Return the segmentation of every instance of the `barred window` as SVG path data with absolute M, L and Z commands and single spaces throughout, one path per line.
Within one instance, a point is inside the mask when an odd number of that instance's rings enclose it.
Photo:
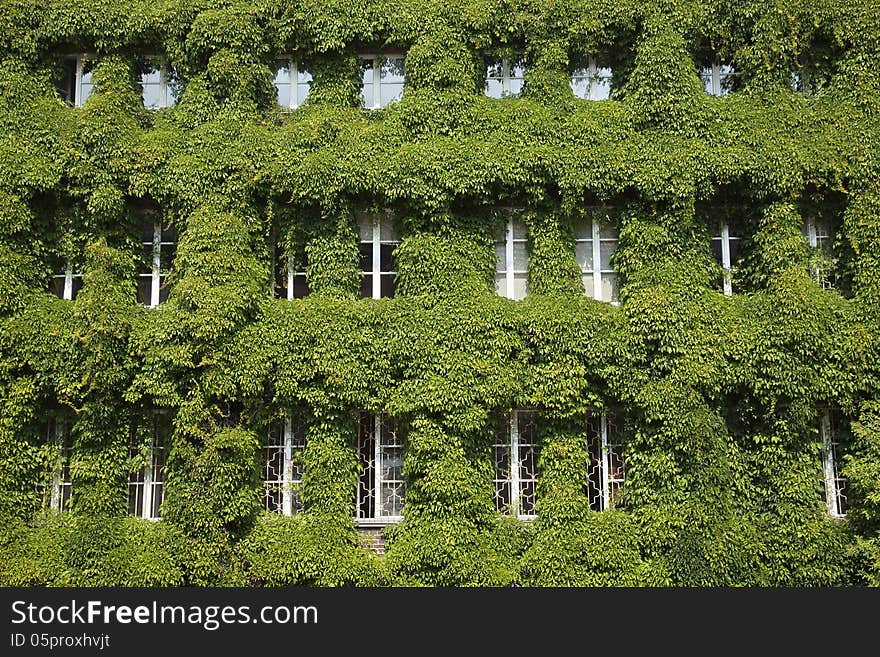
M 496 290 L 499 295 L 512 299 L 519 300 L 524 299 L 528 291 L 528 259 L 527 230 L 523 221 L 511 215 L 505 224 L 499 228 L 495 238 L 496 252 Z
M 848 505 L 848 486 L 847 479 L 841 475 L 841 450 L 846 428 L 844 419 L 836 409 L 824 408 L 821 414 L 819 424 L 819 430 L 822 446 L 822 462 L 824 483 L 823 494 L 824 500 L 829 515 L 834 518 L 841 518 L 845 517 Z
M 383 108 L 400 99 L 404 90 L 405 76 L 404 57 L 398 56 L 360 55 L 363 73 L 361 93 L 364 107 L 368 109 L 374 109 Z
M 717 234 L 711 239 L 711 246 L 714 259 L 723 269 L 722 287 L 724 294 L 730 296 L 736 291 L 733 281 L 732 275 L 735 270 L 735 266 L 740 256 L 740 237 L 734 235 L 728 223 L 722 223 Z
M 303 424 L 289 417 L 272 423 L 269 428 L 263 451 L 264 507 L 267 511 L 289 515 L 302 511 L 302 503 L 298 489 L 302 482 L 303 469 L 302 456 L 306 446 L 306 438 Z
M 611 263 L 611 257 L 616 249 L 618 241 L 618 230 L 611 222 L 607 214 L 604 221 L 595 219 L 583 221 L 575 225 L 575 256 L 582 272 L 582 280 L 586 295 L 600 301 L 618 303 L 618 292 L 617 275 Z
M 606 100 L 610 98 L 611 91 L 612 73 L 611 68 L 598 62 L 595 57 L 590 56 L 575 61 L 570 73 L 571 78 L 570 82 L 572 90 L 575 96 L 586 100 Z
M 524 83 L 525 64 L 522 56 L 520 55 L 513 59 L 494 59 L 487 62 L 487 70 L 485 84 L 485 94 L 492 98 L 499 98 L 517 96 L 521 93 Z
M 145 464 L 131 472 L 129 476 L 129 514 L 148 519 L 157 519 L 161 517 L 160 509 L 164 494 L 164 479 L 166 447 L 171 430 L 171 419 L 169 413 L 162 411 L 151 412 L 148 420 L 149 442 L 146 454 L 142 451 L 141 433 L 136 429 L 132 430 L 129 457 L 136 460 L 145 455 Z
M 539 454 L 539 446 L 537 440 L 536 415 L 534 411 L 514 410 L 509 414 L 498 418 L 493 451 L 495 471 L 494 482 L 496 508 L 504 513 L 517 516 L 522 519 L 531 519 L 535 517 L 538 475 L 537 463 Z
M 711 64 L 700 69 L 700 78 L 704 85 L 705 91 L 708 95 L 719 96 L 727 95 L 732 90 L 736 74 L 731 64 L 716 61 Z
M 403 443 L 394 423 L 390 418 L 361 412 L 358 419 L 357 438 L 357 452 L 361 470 L 356 499 L 356 515 L 358 520 L 370 521 L 395 522 L 401 519 L 405 498 L 406 485 L 402 473 L 402 461 Z
M 143 251 L 142 258 L 139 263 L 138 282 L 138 298 L 139 302 L 149 307 L 155 307 L 167 300 L 168 292 L 166 284 L 166 277 L 171 268 L 176 250 L 176 232 L 172 226 L 163 226 L 161 222 L 150 219 L 145 219 L 142 224 L 142 241 Z
M 834 289 L 833 261 L 833 237 L 827 223 L 810 216 L 802 225 L 802 232 L 811 250 L 810 265 L 809 264 L 810 274 L 823 289 Z
M 142 89 L 142 96 L 145 108 L 150 110 L 168 107 L 175 105 L 177 101 L 177 86 L 174 81 L 174 73 L 163 58 L 157 57 L 149 57 L 144 60 L 140 81 Z
M 591 509 L 595 511 L 603 511 L 615 505 L 615 499 L 624 482 L 626 466 L 618 419 L 612 414 L 604 413 L 599 415 L 588 415 L 586 421 L 589 457 L 587 484 L 587 492 Z
M 373 298 L 394 297 L 396 282 L 396 267 L 395 250 L 400 243 L 395 228 L 393 220 L 389 216 L 375 215 L 361 215 L 358 220 L 359 236 L 359 248 L 362 274 L 361 289 L 361 298 Z
M 65 510 L 69 507 L 72 489 L 72 482 L 70 468 L 72 449 L 71 423 L 67 418 L 57 417 L 52 417 L 47 424 L 47 443 L 51 448 L 54 454 L 48 503 L 50 508 L 58 511 Z
M 294 109 L 303 105 L 308 96 L 312 80 L 312 75 L 309 69 L 292 58 L 284 58 L 275 61 L 273 65 L 274 84 L 277 94 L 277 104 L 284 108 Z

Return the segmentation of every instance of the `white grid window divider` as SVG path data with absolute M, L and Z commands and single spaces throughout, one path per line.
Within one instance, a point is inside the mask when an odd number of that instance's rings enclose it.
M 69 424 L 60 418 L 49 423 L 49 434 L 48 438 L 56 454 L 56 463 L 52 473 L 50 496 L 50 508 L 57 511 L 64 510 L 69 500 L 72 486 L 69 469 L 71 454 L 71 440 L 69 432 Z

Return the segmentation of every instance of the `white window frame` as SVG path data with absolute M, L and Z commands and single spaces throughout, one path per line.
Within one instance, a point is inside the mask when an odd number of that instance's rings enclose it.
M 820 249 L 826 241 L 832 241 L 832 235 L 827 225 L 817 222 L 815 218 L 811 216 L 806 219 L 803 227 L 802 232 L 809 246 L 813 250 Z M 810 274 L 815 281 L 824 289 L 833 289 L 834 285 L 829 275 L 832 272 L 825 272 L 820 269 L 815 267 L 811 267 Z
M 506 222 L 504 230 L 504 255 L 503 269 L 499 269 L 496 261 L 496 292 L 506 298 L 514 300 L 522 300 L 516 296 L 516 281 L 517 275 L 523 276 L 525 290 L 522 298 L 528 295 L 528 271 L 529 265 L 528 238 L 528 227 L 522 219 L 515 215 L 515 211 L 511 210 Z M 526 252 L 526 270 L 517 270 L 515 266 L 515 246 L 518 242 L 523 244 Z M 515 223 L 519 223 L 523 228 L 522 232 L 526 237 L 515 237 Z M 499 287 L 499 277 L 503 273 L 503 291 Z
M 371 244 L 371 267 L 369 271 L 361 269 L 362 277 L 368 274 L 372 275 L 372 282 L 371 299 L 383 299 L 381 286 L 383 276 L 397 275 L 395 259 L 395 271 L 382 271 L 381 266 L 381 247 L 390 245 L 399 246 L 400 240 L 397 236 L 393 219 L 386 214 L 369 214 L 358 217 L 358 236 L 359 244 Z M 361 228 L 367 221 L 371 222 L 371 236 L 368 241 L 361 238 Z M 393 236 L 393 239 L 382 239 L 382 228 L 383 224 Z M 292 289 L 289 285 L 288 290 Z
M 63 289 L 61 298 L 67 301 L 71 301 L 75 299 L 74 290 L 74 278 L 80 279 L 80 283 L 82 283 L 83 274 L 74 274 L 70 261 L 67 261 L 65 265 L 64 274 L 53 274 L 53 279 L 63 279 Z
M 151 252 L 152 260 L 150 273 L 139 274 L 138 278 L 150 278 L 151 282 L 150 297 L 149 303 L 144 305 L 150 308 L 157 308 L 160 304 L 160 288 L 163 275 L 167 276 L 169 272 L 163 272 L 161 256 L 163 247 L 172 247 L 176 246 L 176 241 L 162 241 L 163 224 L 161 220 L 156 220 L 151 223 L 153 223 L 153 231 L 152 242 L 141 242 L 143 247 L 151 246 Z
M 831 423 L 831 413 L 829 409 L 823 409 L 820 418 L 819 427 L 822 446 L 822 463 L 825 492 L 825 502 L 827 511 L 830 517 L 837 519 L 843 519 L 846 515 L 843 504 L 845 498 L 838 483 L 846 479 L 840 475 L 836 454 L 840 439 L 834 435 Z
M 733 270 L 733 266 L 730 247 L 732 241 L 740 241 L 742 238 L 731 234 L 729 223 L 724 222 L 721 227 L 721 232 L 719 236 L 712 238 L 712 241 L 720 241 L 722 261 L 721 264 L 723 271 L 723 291 L 726 296 L 732 296 L 733 292 L 732 274 Z
M 486 76 L 484 86 L 484 94 L 488 96 L 488 84 L 490 79 L 496 79 L 500 80 L 502 88 L 501 98 L 514 97 L 518 97 L 521 92 L 512 93 L 510 89 L 512 80 L 522 80 L 524 88 L 526 67 L 524 60 L 522 64 L 523 72 L 522 77 L 513 75 L 512 71 L 515 67 L 511 67 L 511 61 L 508 57 L 499 59 L 492 59 L 492 63 L 487 64 Z M 489 71 L 495 62 L 500 62 L 502 69 L 502 73 L 500 78 L 490 78 Z M 517 61 L 518 63 L 523 56 L 519 54 Z
M 52 475 L 50 497 L 50 508 L 56 511 L 63 511 L 68 504 L 72 493 L 72 481 L 70 477 L 70 459 L 72 455 L 72 448 L 69 422 L 56 418 L 49 422 L 47 430 L 47 440 L 52 447 L 57 459 Z
M 290 100 L 288 105 L 281 105 L 276 95 L 276 102 L 280 107 L 293 110 L 298 108 L 302 105 L 299 101 L 299 84 L 305 84 L 308 88 L 303 104 L 311 91 L 312 76 L 309 70 L 303 70 L 303 75 L 309 74 L 309 79 L 301 83 L 299 79 L 300 73 L 299 61 L 292 56 L 282 56 L 276 58 L 275 62 L 284 62 L 288 64 L 289 77 L 286 83 L 290 89 Z M 277 90 L 278 88 L 273 77 L 273 87 Z
M 501 501 L 499 494 L 499 486 L 509 484 L 510 496 L 510 502 L 507 511 L 521 520 L 530 521 L 537 518 L 537 513 L 522 513 L 523 502 L 522 495 L 523 484 L 531 482 L 535 485 L 535 499 L 537 503 L 537 489 L 539 478 L 539 473 L 537 463 L 539 456 L 539 447 L 537 442 L 523 443 L 519 428 L 520 414 L 531 414 L 534 422 L 536 415 L 534 410 L 512 410 L 503 416 L 508 429 L 504 433 L 505 443 L 497 442 L 502 433 L 497 432 L 493 449 L 503 448 L 508 454 L 509 471 L 505 473 L 499 472 L 497 460 L 495 464 L 495 475 L 493 479 L 495 502 L 497 508 Z M 534 454 L 535 478 L 523 478 L 521 474 L 520 447 L 531 447 Z
M 598 301 L 604 301 L 616 306 L 620 304 L 619 300 L 604 298 L 603 287 L 603 274 L 614 274 L 615 288 L 619 290 L 616 270 L 612 268 L 602 269 L 602 243 L 614 243 L 615 247 L 612 252 L 616 250 L 619 242 L 619 237 L 602 237 L 601 223 L 594 218 L 584 221 L 591 223 L 591 238 L 579 238 L 576 233 L 574 237 L 575 244 L 591 242 L 592 254 L 592 271 L 581 268 L 581 276 L 592 274 L 593 280 L 593 293 L 592 298 Z M 607 225 L 614 225 L 606 214 Z M 586 295 L 586 287 L 583 291 Z
M 302 453 L 306 447 L 307 442 L 302 425 L 297 427 L 298 432 L 294 431 L 293 418 L 288 416 L 283 419 L 282 470 L 281 479 L 271 479 L 267 478 L 268 461 L 264 456 L 263 463 L 264 509 L 269 510 L 269 486 L 280 486 L 282 494 L 280 513 L 285 516 L 290 516 L 302 510 L 302 503 L 297 489 L 302 483 L 302 477 L 294 477 L 294 453 Z M 268 440 L 263 450 L 278 449 L 278 445 L 270 445 Z M 301 438 L 295 434 L 300 433 Z
M 599 512 L 607 510 L 614 506 L 614 493 L 622 487 L 625 482 L 625 457 L 623 451 L 623 445 L 619 443 L 611 443 L 609 436 L 609 414 L 604 412 L 597 416 L 588 414 L 587 421 L 588 442 L 592 437 L 590 435 L 592 422 L 597 422 L 599 445 L 598 455 L 599 459 L 598 465 L 591 463 L 588 473 L 588 479 L 596 474 L 598 469 L 598 482 L 593 482 L 599 488 L 599 499 L 601 508 Z M 613 477 L 612 458 L 612 453 L 615 449 L 619 450 L 618 457 L 623 467 L 623 477 Z
M 363 62 L 370 62 L 370 66 L 364 69 L 371 70 L 372 76 L 372 102 L 368 102 L 368 100 L 364 95 L 362 86 L 361 93 L 364 103 L 364 108 L 371 110 L 380 109 L 400 100 L 398 97 L 390 100 L 384 105 L 382 104 L 381 93 L 382 78 L 381 74 L 382 70 L 382 64 L 384 60 L 399 59 L 403 61 L 404 71 L 404 81 L 405 79 L 405 58 L 402 54 L 396 53 L 382 54 L 364 53 L 357 56 Z M 402 98 L 403 91 L 400 93 Z
M 162 435 L 162 444 L 158 444 L 157 438 L 159 434 L 159 416 L 168 414 L 164 411 L 153 411 L 151 419 L 151 437 L 147 461 L 142 471 L 143 481 L 132 482 L 129 477 L 129 498 L 133 487 L 143 489 L 140 498 L 140 509 L 137 504 L 137 497 L 135 493 L 135 507 L 133 516 L 155 521 L 161 519 L 161 515 L 153 515 L 152 511 L 154 504 L 154 496 L 157 485 L 161 486 L 159 504 L 155 506 L 158 509 L 164 500 L 165 486 L 165 473 L 167 449 L 167 436 Z M 157 460 L 161 453 L 162 459 L 162 467 L 157 467 Z M 158 470 L 160 474 L 158 480 L 153 471 Z M 132 449 L 137 446 L 132 443 Z
M 74 90 L 74 106 L 78 108 L 82 108 L 86 99 L 83 96 L 82 88 L 84 71 L 84 62 L 87 60 L 96 60 L 96 56 L 91 53 L 80 53 L 67 56 L 76 59 Z
M 570 79 L 570 86 L 577 97 L 585 100 L 596 101 L 606 100 L 610 99 L 610 82 L 613 78 L 613 72 L 606 75 L 599 76 L 600 69 L 607 69 L 611 71 L 611 67 L 605 67 L 599 66 L 596 57 L 590 55 L 587 59 L 587 76 L 571 74 Z M 586 79 L 589 84 L 589 96 L 585 98 L 576 94 L 575 87 L 575 79 Z M 600 96 L 599 90 L 600 86 L 596 83 L 601 79 L 607 79 L 609 83 L 608 97 Z M 583 69 L 574 69 L 578 71 Z
M 401 451 L 401 470 L 403 465 L 403 444 L 398 427 L 386 428 L 385 423 L 392 420 L 379 414 L 362 413 L 358 420 L 359 424 L 356 439 L 357 456 L 360 461 L 366 450 L 363 448 L 361 426 L 366 422 L 372 422 L 372 452 L 369 456 L 372 470 L 366 491 L 363 490 L 362 482 L 363 476 L 359 474 L 355 505 L 355 519 L 358 526 L 382 526 L 399 522 L 404 518 L 401 514 L 384 514 L 384 504 L 382 500 L 382 491 L 387 484 L 402 484 L 401 511 L 405 504 L 407 486 L 404 479 L 393 479 L 385 478 L 383 472 L 385 468 L 385 455 L 383 448 L 389 446 L 388 434 L 392 434 L 395 444 L 391 447 L 398 447 Z M 362 503 L 372 495 L 373 514 L 369 516 L 363 514 Z
M 727 63 L 723 64 L 717 59 L 710 65 L 703 67 L 700 71 L 700 78 L 703 83 L 705 92 L 711 96 L 720 97 L 728 94 L 730 92 L 723 87 L 723 81 L 737 74 L 732 65 Z
M 169 82 L 171 77 L 170 68 L 165 57 L 153 55 L 147 55 L 142 58 L 157 66 L 160 77 L 159 87 L 160 89 L 160 101 L 158 107 L 146 107 L 147 110 L 153 111 L 173 106 L 176 104 L 177 98 L 170 95 Z M 145 91 L 143 77 L 142 73 L 140 84 L 142 89 L 142 99 L 145 103 L 144 93 Z

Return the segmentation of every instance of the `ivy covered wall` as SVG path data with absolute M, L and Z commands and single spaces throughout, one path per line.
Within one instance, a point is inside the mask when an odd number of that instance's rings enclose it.
M 208 2 L 204 0 L 8 0 L 0 5 L 0 529 L 0 583 L 7 585 L 850 585 L 880 582 L 880 14 L 871 0 L 705 2 L 431 0 Z M 354 414 L 362 410 L 389 415 L 405 427 L 406 506 L 380 557 L 361 545 L 351 513 L 358 478 Z M 493 502 L 491 449 L 496 411 L 531 407 L 539 412 L 541 449 L 536 521 L 526 523 L 498 513 Z M 161 523 L 126 516 L 130 427 L 157 406 L 172 412 Z M 286 517 L 261 511 L 260 448 L 268 422 L 295 413 L 306 421 L 301 513 Z M 572 225 L 595 208 L 611 208 L 621 234 L 613 262 L 620 282 L 620 306 L 586 298 L 574 254 Z M 626 483 L 615 509 L 591 511 L 585 488 L 589 461 L 584 416 L 619 408 L 627 460 Z M 401 225 L 396 297 L 360 300 L 356 213 L 390 210 Z M 153 309 L 137 303 L 138 224 L 147 205 L 180 235 L 165 302 Z M 495 294 L 493 238 L 508 207 L 521 208 L 529 233 L 529 296 L 516 302 Z M 850 484 L 847 519 L 830 519 L 824 504 L 818 408 L 839 407 L 852 423 L 841 466 Z M 358 52 L 404 52 L 407 83 L 401 101 L 379 111 L 360 108 Z M 53 448 L 46 440 L 46 417 L 62 409 L 71 417 L 71 498 L 68 511 L 46 511 L 42 491 L 52 470 Z M 177 106 L 153 112 L 144 109 L 137 82 L 144 54 L 165 56 L 182 80 Z M 308 254 L 309 297 L 287 301 L 269 293 L 274 236 L 288 251 Z M 484 54 L 526 53 L 525 87 L 520 98 L 491 99 L 483 94 Z M 308 101 L 293 112 L 277 107 L 270 64 L 281 53 L 291 54 L 313 71 Z M 568 64 L 589 53 L 614 65 L 613 100 L 592 102 L 573 97 Z M 94 53 L 94 91 L 81 109 L 64 104 L 54 88 L 63 54 Z M 825 290 L 809 273 L 813 254 L 800 233 L 804 220 L 818 215 L 833 228 L 836 290 Z M 722 295 L 709 243 L 719 219 L 735 225 L 743 240 L 734 296 Z M 717 57 L 736 66 L 737 88 L 720 99 L 704 93 L 697 69 Z M 59 300 L 47 290 L 58 257 L 76 263 L 85 283 L 74 301 Z M 792 73 L 811 81 L 811 94 L 792 90 Z

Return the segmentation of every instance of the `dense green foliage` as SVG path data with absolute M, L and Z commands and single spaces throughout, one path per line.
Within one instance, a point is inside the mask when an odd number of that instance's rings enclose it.
M 505 0 L 222 1 L 190 0 L 5 0 L 0 9 L 0 583 L 69 585 L 292 584 L 337 585 L 842 585 L 880 582 L 880 15 L 872 0 L 699 1 Z M 388 414 L 406 425 L 407 505 L 380 558 L 359 544 L 351 509 L 357 478 L 353 415 L 360 409 Z M 528 524 L 497 515 L 491 494 L 493 413 L 508 408 L 539 408 L 543 443 L 537 520 Z M 145 407 L 174 409 L 163 521 L 125 518 L 129 428 Z M 294 412 L 307 418 L 303 512 L 289 518 L 260 513 L 259 444 L 268 421 Z M 582 425 L 585 412 L 623 408 L 628 469 L 621 508 L 591 512 L 584 491 L 588 454 Z M 584 297 L 573 249 L 572 223 L 599 205 L 615 208 L 622 304 L 613 306 Z M 396 298 L 360 301 L 354 212 L 390 208 L 402 223 Z M 153 199 L 180 236 L 167 302 L 152 310 L 136 303 L 137 225 L 144 199 Z M 520 303 L 498 297 L 491 287 L 498 208 L 522 206 L 530 237 L 530 295 Z M 830 520 L 823 505 L 817 406 L 838 406 L 854 419 L 844 470 L 851 482 L 848 519 Z M 69 512 L 38 511 L 51 460 L 43 428 L 47 408 L 73 413 L 73 496 Z M 387 48 L 406 52 L 407 85 L 401 102 L 373 112 L 359 108 L 357 53 Z M 149 113 L 142 105 L 136 76 L 144 53 L 164 54 L 182 76 L 177 106 Z M 286 302 L 270 295 L 270 240 L 276 233 L 293 253 L 307 252 L 310 297 Z M 523 97 L 495 100 L 482 95 L 483 53 L 525 51 L 528 64 Z M 824 290 L 808 273 L 811 254 L 799 231 L 805 216 L 823 215 L 835 231 L 836 290 Z M 270 63 L 281 52 L 310 64 L 314 79 L 307 104 L 291 113 L 276 108 Z M 614 64 L 614 98 L 604 102 L 577 101 L 569 88 L 569 60 L 598 53 Z M 80 110 L 63 104 L 53 86 L 62 54 L 96 52 L 95 91 Z M 735 296 L 720 293 L 708 238 L 721 217 L 745 236 Z M 704 94 L 697 67 L 717 55 L 735 63 L 738 89 L 721 99 Z M 72 303 L 46 292 L 54 256 L 68 258 L 85 272 L 84 289 Z M 809 73 L 814 92 L 799 94 L 788 83 L 793 72 Z

